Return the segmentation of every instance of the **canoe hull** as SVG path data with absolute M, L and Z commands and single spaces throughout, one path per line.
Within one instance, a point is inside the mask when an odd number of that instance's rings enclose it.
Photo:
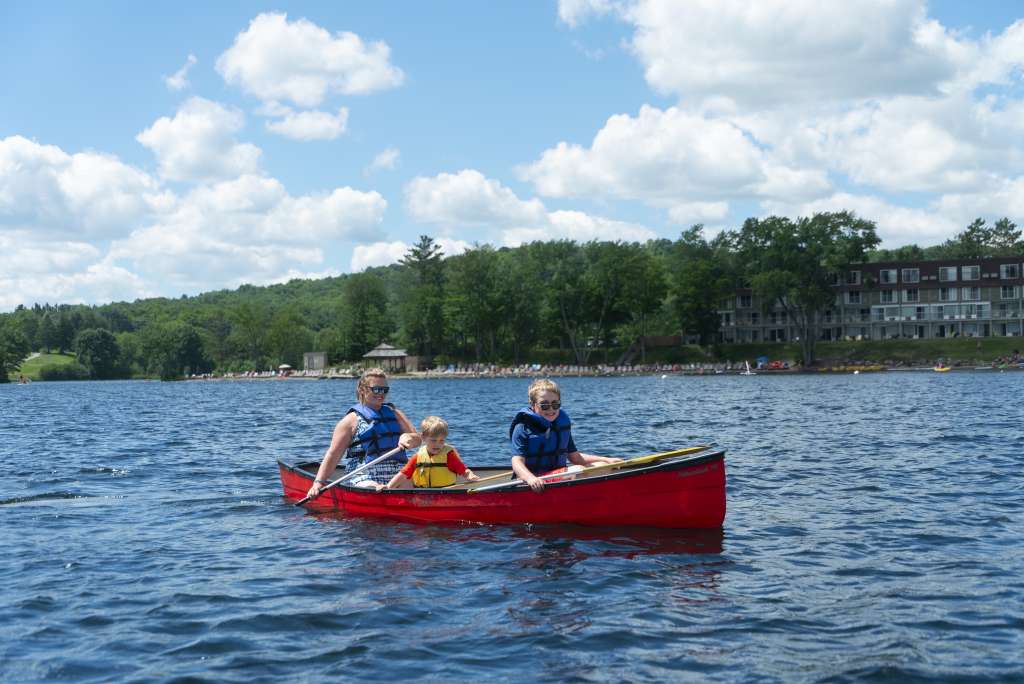
M 313 509 L 341 511 L 352 516 L 385 518 L 419 523 L 462 522 L 493 524 L 572 524 L 592 526 L 636 526 L 662 528 L 708 529 L 721 527 L 726 512 L 724 451 L 674 459 L 644 467 L 623 468 L 601 477 L 549 484 L 540 495 L 522 487 L 477 493 L 462 491 L 396 490 L 379 492 L 343 485 L 328 491 L 309 503 Z M 304 497 L 312 481 L 309 471 L 278 461 L 285 498 L 294 501 Z

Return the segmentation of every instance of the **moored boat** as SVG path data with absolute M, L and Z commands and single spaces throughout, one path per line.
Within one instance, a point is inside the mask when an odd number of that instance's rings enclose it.
M 703 450 L 695 454 L 691 448 L 603 467 L 588 468 L 547 483 L 542 493 L 536 493 L 517 480 L 512 480 L 508 468 L 473 468 L 480 477 L 508 485 L 494 489 L 463 482 L 441 489 L 386 490 L 379 492 L 345 483 L 329 489 L 308 503 L 312 509 L 341 511 L 348 515 L 385 518 L 413 522 L 462 522 L 496 524 L 575 524 L 591 526 L 630 526 L 668 528 L 708 529 L 721 527 L 726 513 L 724 450 Z M 291 465 L 278 460 L 284 496 L 291 501 L 302 500 L 311 485 L 320 462 L 308 462 Z

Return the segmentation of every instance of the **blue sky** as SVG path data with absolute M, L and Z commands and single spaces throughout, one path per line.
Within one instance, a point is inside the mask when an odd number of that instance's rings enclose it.
M 102 302 L 184 294 L 349 272 L 393 262 L 423 233 L 436 237 L 450 254 L 480 243 L 515 245 L 535 239 L 672 239 L 692 223 L 704 223 L 709 234 L 770 213 L 798 216 L 845 207 L 877 222 L 885 246 L 940 243 L 978 216 L 1024 223 L 1024 5 L 1016 2 L 763 0 L 563 0 L 520 3 L 152 3 L 7 3 L 0 13 L 0 311 L 35 302 Z

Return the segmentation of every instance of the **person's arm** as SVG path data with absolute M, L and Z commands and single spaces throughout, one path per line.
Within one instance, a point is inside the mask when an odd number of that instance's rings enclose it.
M 399 409 L 394 408 L 395 413 L 403 433 L 399 438 L 399 444 L 402 448 L 407 450 L 420 447 L 422 443 L 422 438 L 405 415 Z
M 544 482 L 532 473 L 525 464 L 525 459 L 519 455 L 513 455 L 511 460 L 513 472 L 535 492 L 539 493 L 543 491 L 544 487 Z
M 472 470 L 466 466 L 456 450 L 453 447 L 449 452 L 447 458 L 447 465 L 448 469 L 457 475 L 462 475 L 468 481 L 478 481 L 480 478 L 474 474 Z
M 312 485 L 306 494 L 311 497 L 316 497 L 329 482 L 327 478 L 333 473 L 341 456 L 348 448 L 353 438 L 357 419 L 356 413 L 349 413 L 337 423 L 333 432 L 331 442 L 325 453 Z
M 385 485 L 378 484 L 376 487 L 378 492 L 387 489 L 410 489 L 413 487 L 411 479 L 404 474 L 404 467 L 403 470 L 396 473 L 390 481 Z
M 609 457 L 593 455 L 575 451 L 566 456 L 571 463 L 585 466 L 600 463 L 613 463 L 622 461 L 623 459 L 616 457 Z

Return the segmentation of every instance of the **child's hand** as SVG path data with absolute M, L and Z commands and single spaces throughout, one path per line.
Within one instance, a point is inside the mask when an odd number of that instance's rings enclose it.
M 388 488 L 387 485 L 381 484 L 376 484 L 374 489 L 378 492 L 380 492 Z

